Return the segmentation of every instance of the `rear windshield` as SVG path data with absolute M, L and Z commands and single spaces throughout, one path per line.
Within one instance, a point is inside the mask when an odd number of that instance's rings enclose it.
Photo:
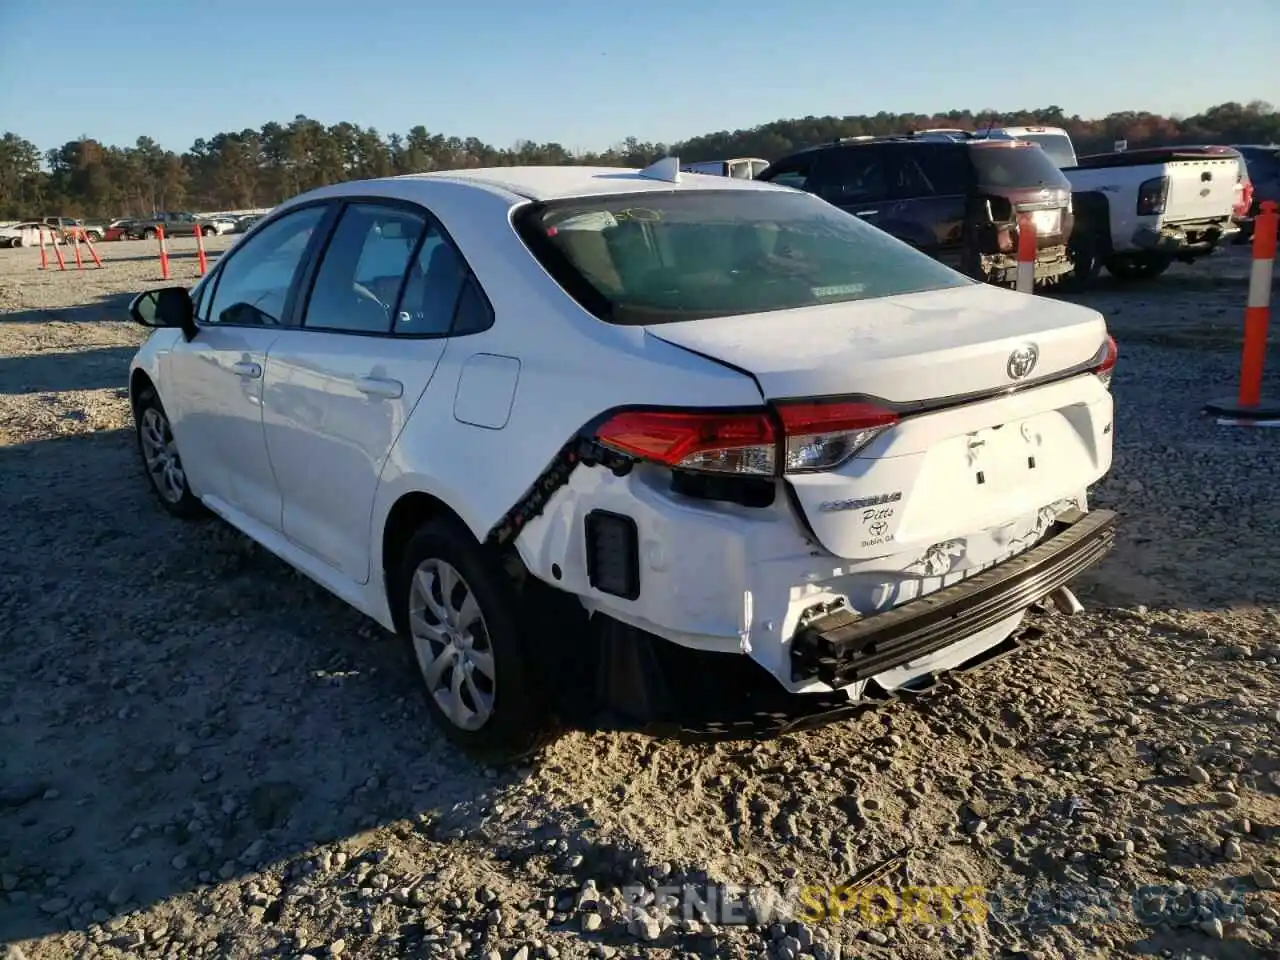
M 1059 168 L 1042 149 L 1036 147 L 997 143 L 971 146 L 970 152 L 974 164 L 979 186 L 1003 188 L 1058 187 L 1069 189 L 1070 183 Z
M 739 189 L 617 195 L 534 204 L 518 212 L 517 225 L 527 245 L 558 282 L 588 310 L 604 321 L 622 324 L 648 324 L 771 311 L 891 296 L 967 285 L 974 282 L 904 243 L 809 194 L 784 190 Z

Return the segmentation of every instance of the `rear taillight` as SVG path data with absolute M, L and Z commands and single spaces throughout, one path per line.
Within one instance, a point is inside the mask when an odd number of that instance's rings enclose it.
M 633 411 L 616 414 L 599 427 L 596 436 L 601 443 L 618 452 L 678 469 L 759 476 L 774 476 L 777 468 L 777 433 L 769 413 L 762 410 L 743 413 L 728 413 L 712 411 Z
M 798 401 L 779 404 L 774 412 L 765 410 L 730 413 L 715 411 L 626 411 L 611 416 L 596 432 L 597 441 L 617 452 L 682 471 L 754 477 L 773 477 L 785 473 L 809 472 L 830 469 L 848 460 L 899 419 L 893 411 L 865 402 L 837 401 Z
M 1247 216 L 1252 206 L 1253 194 L 1253 186 L 1250 180 L 1242 178 L 1241 183 L 1241 197 L 1234 209 L 1234 215 L 1238 218 L 1242 218 Z
M 1113 336 L 1108 335 L 1093 361 L 1093 371 L 1108 389 L 1110 388 L 1113 370 L 1118 358 L 1118 346 Z
M 1137 215 L 1142 216 L 1157 215 L 1162 214 L 1165 210 L 1170 179 L 1166 176 L 1149 179 L 1143 182 L 1139 188 L 1136 209 Z
M 781 404 L 777 408 L 785 433 L 784 471 L 790 473 L 830 469 L 848 460 L 884 430 L 898 422 L 898 415 L 892 411 L 866 402 L 830 401 L 810 401 Z

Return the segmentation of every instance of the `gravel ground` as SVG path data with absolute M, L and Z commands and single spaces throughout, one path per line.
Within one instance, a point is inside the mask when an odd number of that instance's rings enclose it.
M 0 251 L 0 666 L 0 937 L 12 957 L 587 957 L 983 957 L 1280 957 L 1280 498 L 1275 494 L 1280 432 L 1219 426 L 1198 413 L 1208 395 L 1233 391 L 1247 262 L 1240 250 L 1127 288 L 1107 282 L 1074 297 L 1107 312 L 1120 343 L 1115 467 L 1094 501 L 1122 512 L 1121 540 L 1105 566 L 1078 586 L 1088 612 L 1073 618 L 1038 613 L 1024 650 L 909 701 L 892 701 L 830 725 L 755 741 L 659 739 L 638 731 L 568 731 L 535 765 L 500 771 L 476 766 L 434 734 L 408 656 L 396 641 L 222 524 L 181 525 L 152 503 L 136 461 L 124 386 L 125 364 L 143 333 L 123 320 L 129 293 L 163 284 L 149 244 L 103 244 L 104 270 L 40 273 L 36 251 Z M 888 860 L 887 886 L 984 887 L 996 907 L 990 913 L 853 909 L 837 920 L 783 921 L 769 911 L 800 885 L 843 884 Z M 757 890 L 736 917 L 663 917 L 662 896 L 718 883 L 773 886 L 775 900 Z M 173 244 L 175 277 L 196 276 L 183 241 Z M 1269 389 L 1280 389 L 1280 358 L 1272 354 Z

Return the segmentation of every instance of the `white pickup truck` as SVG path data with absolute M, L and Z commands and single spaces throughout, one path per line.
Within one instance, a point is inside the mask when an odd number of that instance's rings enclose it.
M 1187 262 L 1212 253 L 1240 229 L 1234 221 L 1244 192 L 1243 167 L 1234 149 L 1209 146 L 1161 147 L 1077 157 L 1069 135 L 1059 127 L 998 127 L 980 132 L 976 136 L 1025 139 L 1038 143 L 1061 168 L 1071 184 L 1075 222 L 1069 246 L 1077 280 L 1090 280 L 1103 265 L 1117 280 L 1157 277 L 1175 260 Z

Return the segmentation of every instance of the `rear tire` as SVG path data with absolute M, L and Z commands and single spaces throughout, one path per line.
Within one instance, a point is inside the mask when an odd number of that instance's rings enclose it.
M 148 386 L 139 395 L 134 406 L 136 435 L 142 464 L 152 490 L 164 509 L 172 515 L 181 519 L 197 519 L 208 515 L 208 510 L 190 488 L 176 447 L 168 417 L 154 389 Z
M 8 246 L 15 248 L 19 248 L 23 246 L 23 241 L 21 237 L 14 237 L 9 241 Z
M 142 234 L 142 239 L 147 240 L 155 239 L 157 235 L 156 231 L 153 229 L 145 229 Z
M 1105 264 L 1108 273 L 1117 280 L 1125 282 L 1153 279 L 1166 271 L 1173 261 L 1170 257 L 1156 254 L 1134 254 L 1109 258 Z
M 540 750 L 554 732 L 551 716 L 520 622 L 520 608 L 513 584 L 465 527 L 453 519 L 443 518 L 426 522 L 408 543 L 391 586 L 397 627 L 414 652 L 432 718 L 448 738 L 481 761 L 505 763 L 521 760 Z
M 213 227 L 203 227 L 201 231 L 203 237 L 210 237 L 215 235 L 216 231 Z

